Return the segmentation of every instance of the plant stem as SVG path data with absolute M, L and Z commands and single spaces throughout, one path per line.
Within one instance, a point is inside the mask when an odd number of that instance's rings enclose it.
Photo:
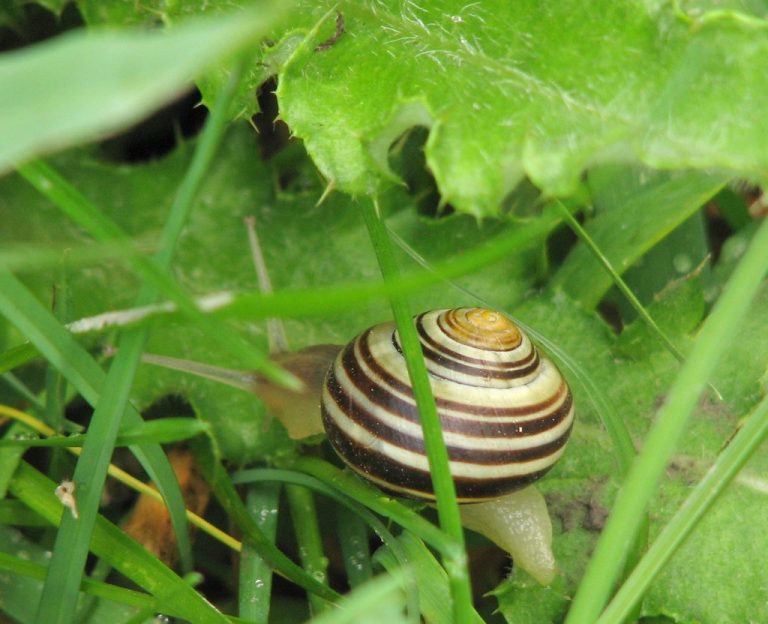
M 389 298 L 404 354 L 416 404 L 420 414 L 425 448 L 429 463 L 440 525 L 453 542 L 451 551 L 443 556 L 443 563 L 449 576 L 453 601 L 454 621 L 458 624 L 470 621 L 473 616 L 471 589 L 464 544 L 464 537 L 453 480 L 450 472 L 448 455 L 419 340 L 406 297 L 392 291 Z M 375 203 L 365 201 L 362 206 L 362 211 L 373 247 L 385 282 L 398 278 L 399 272 L 392 245 Z

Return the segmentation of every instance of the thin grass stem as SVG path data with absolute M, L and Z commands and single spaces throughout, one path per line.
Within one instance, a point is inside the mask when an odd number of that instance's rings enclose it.
M 416 404 L 420 414 L 425 448 L 428 460 L 441 528 L 449 536 L 453 543 L 451 551 L 443 557 L 443 563 L 449 576 L 452 594 L 454 619 L 456 623 L 468 622 L 473 614 L 471 589 L 464 542 L 464 537 L 453 480 L 450 472 L 448 455 L 419 340 L 406 297 L 397 293 L 392 293 L 390 298 L 393 314 L 399 335 Z M 394 254 L 394 249 L 374 202 L 363 202 L 361 207 L 371 241 L 385 282 L 395 279 L 400 273 Z

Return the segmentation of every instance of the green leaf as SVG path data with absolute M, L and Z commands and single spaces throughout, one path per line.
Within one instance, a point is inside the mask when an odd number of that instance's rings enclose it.
M 189 79 L 217 61 L 230 56 L 257 40 L 284 10 L 284 3 L 262 3 L 258 11 L 196 21 L 168 32 L 128 31 L 79 31 L 0 57 L 0 135 L 3 139 L 0 149 L 0 172 L 39 154 L 100 137 L 137 121 L 187 88 Z M 40 97 L 41 88 L 45 88 L 45 97 Z
M 42 582 L 45 577 L 48 558 L 44 548 L 12 529 L 0 530 L 0 568 L 6 572 L 0 579 L 0 597 L 5 613 L 13 615 L 15 619 L 21 622 L 31 621 L 42 589 Z M 157 600 L 145 593 L 90 579 L 84 577 L 80 588 L 82 592 L 100 599 L 87 610 L 87 620 L 80 620 L 84 624 L 104 622 L 127 622 L 138 608 L 156 612 L 158 608 Z
M 704 608 L 697 596 L 702 578 L 698 575 L 695 583 L 677 570 L 700 566 L 703 559 L 711 562 L 704 572 L 712 578 L 728 573 L 718 565 L 724 559 L 729 567 L 728 553 L 738 556 L 746 554 L 754 540 L 759 540 L 761 529 L 758 523 L 748 523 L 745 532 L 731 533 L 726 539 L 712 531 L 691 532 L 703 515 L 734 477 L 737 477 L 744 464 L 765 439 L 768 432 L 768 400 L 764 399 L 737 432 L 712 467 L 662 531 L 642 561 L 637 567 L 602 616 L 605 623 L 626 615 L 645 587 L 666 561 L 688 537 L 689 542 L 675 559 L 675 565 L 665 571 L 667 583 L 659 584 L 646 602 L 646 612 L 670 611 L 670 605 L 678 604 L 685 613 L 699 613 L 701 617 L 716 617 L 720 622 L 733 617 L 746 605 L 758 604 L 763 590 L 760 584 L 745 583 L 743 592 L 720 597 L 714 609 L 710 604 Z M 752 488 L 739 491 L 731 489 L 726 498 L 704 522 L 733 522 L 735 515 L 743 513 L 745 500 L 751 498 L 745 506 L 759 505 L 765 493 L 759 491 L 759 486 L 765 484 L 758 481 Z M 745 470 L 740 478 L 747 483 L 755 477 Z M 622 616 L 617 615 L 622 608 Z
M 394 574 L 375 578 L 357 588 L 340 604 L 339 608 L 312 619 L 313 624 L 375 624 L 385 621 L 391 624 L 409 624 L 410 620 L 405 617 L 405 593 L 402 588 L 403 580 L 402 575 Z
M 416 124 L 431 127 L 425 154 L 444 201 L 475 215 L 496 214 L 504 198 L 526 174 L 548 194 L 568 194 L 575 190 L 580 172 L 593 163 L 637 161 L 654 167 L 718 169 L 759 177 L 766 167 L 766 154 L 759 139 L 768 129 L 760 111 L 768 102 L 768 89 L 760 77 L 768 68 L 768 40 L 765 23 L 732 13 L 704 14 L 692 24 L 667 4 L 650 11 L 643 3 L 630 0 L 583 3 L 565 1 L 549 4 L 546 12 L 533 3 L 485 2 L 481 4 L 446 2 L 421 5 L 391 1 L 342 4 L 346 32 L 328 50 L 315 50 L 327 33 L 319 33 L 302 44 L 279 74 L 279 94 L 282 116 L 304 143 L 328 182 L 351 193 L 371 193 L 388 177 L 386 149 L 399 134 Z
M 704 317 L 706 310 L 706 305 L 699 280 L 692 278 L 672 282 L 647 309 L 649 313 L 658 323 L 660 327 L 671 335 L 687 341 L 687 336 L 695 330 Z M 617 346 L 623 354 L 638 359 L 655 357 L 663 347 L 651 332 L 642 319 L 637 319 L 625 327 L 620 336 Z

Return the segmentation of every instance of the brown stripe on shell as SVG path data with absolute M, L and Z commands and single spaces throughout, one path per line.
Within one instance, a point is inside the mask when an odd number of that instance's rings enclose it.
M 438 353 L 443 354 L 447 357 L 468 364 L 475 364 L 480 367 L 491 366 L 495 368 L 512 368 L 516 369 L 530 365 L 535 359 L 538 363 L 538 354 L 535 347 L 531 344 L 531 349 L 523 357 L 518 360 L 508 361 L 491 360 L 479 358 L 474 358 L 453 349 L 449 349 L 443 344 L 438 343 L 428 332 L 422 320 L 423 314 L 417 319 L 416 328 L 422 339 L 422 344 L 427 347 Z M 486 349 L 486 351 L 493 351 L 493 349 Z
M 383 488 L 396 494 L 419 498 L 434 499 L 430 473 L 394 462 L 382 453 L 364 445 L 360 445 L 345 435 L 327 415 L 329 423 L 327 431 L 329 439 L 344 461 L 357 472 L 374 480 Z M 454 479 L 458 499 L 463 502 L 493 499 L 526 486 L 544 475 L 552 466 L 548 466 L 541 470 L 511 477 L 477 479 L 462 477 Z
M 333 370 L 331 370 L 326 381 L 326 387 L 330 396 L 340 411 L 345 414 L 348 418 L 377 438 L 420 454 L 424 454 L 423 440 L 417 437 L 405 435 L 397 431 L 379 419 L 370 411 L 356 401 L 346 391 L 343 385 L 338 380 Z M 342 430 L 323 403 L 322 408 L 322 415 L 327 433 L 330 425 L 342 432 Z M 418 422 L 418 416 L 416 416 L 415 422 Z
M 570 428 L 555 440 L 525 449 L 496 450 L 480 449 L 471 446 L 471 438 L 517 439 L 539 434 L 552 429 L 569 416 L 572 405 L 572 395 L 568 391 L 565 400 L 556 410 L 537 419 L 518 423 L 496 423 L 492 421 L 474 421 L 439 414 L 443 431 L 464 436 L 468 442 L 468 446 L 448 445 L 448 453 L 451 460 L 484 465 L 501 465 L 542 459 L 554 453 L 566 443 L 570 432 Z M 424 454 L 423 440 L 420 435 L 408 434 L 383 422 L 350 395 L 331 368 L 326 384 L 329 394 L 340 411 L 359 426 L 378 438 L 420 454 Z M 353 369 L 350 378 L 353 384 L 371 403 L 395 416 L 419 424 L 419 418 L 416 406 L 397 398 L 369 378 L 362 375 L 361 369 Z M 352 345 L 347 345 L 342 356 L 343 366 L 354 366 L 354 353 Z M 332 420 L 332 416 L 324 410 L 324 420 Z
M 482 358 L 474 358 L 463 353 L 448 348 L 444 345 L 439 343 L 431 336 L 427 330 L 424 318 L 429 313 L 423 313 L 416 318 L 416 325 L 418 333 L 428 345 L 434 349 L 444 353 L 450 357 L 457 359 L 470 364 L 484 365 L 489 361 Z M 499 367 L 515 367 L 526 363 L 532 357 L 530 352 L 521 360 L 509 362 L 507 361 L 493 361 L 492 364 Z M 442 319 L 442 315 L 439 315 L 436 321 L 439 330 L 451 340 L 463 346 L 470 346 L 457 339 L 443 326 Z M 522 343 L 522 337 L 513 347 L 506 349 L 494 349 L 484 348 L 481 350 L 496 352 L 496 353 L 513 351 L 518 348 Z
M 462 435 L 466 434 L 467 446 L 447 444 L 448 455 L 451 460 L 478 465 L 506 465 L 544 459 L 552 455 L 565 445 L 570 433 L 572 422 L 566 431 L 554 440 L 526 448 L 501 450 L 482 449 L 471 446 L 472 438 L 482 438 L 511 439 L 524 437 L 533 433 L 504 435 L 492 424 L 480 427 L 473 427 L 470 432 L 465 431 L 453 432 Z M 409 434 L 392 427 L 380 420 L 346 393 L 334 375 L 329 376 L 328 391 L 339 409 L 343 413 L 352 421 L 378 438 L 395 446 L 423 455 L 424 451 L 423 438 L 418 434 Z M 339 430 L 343 429 L 325 408 L 323 415 L 327 427 L 330 420 Z M 554 425 L 558 424 L 563 418 L 558 418 Z
M 441 420 L 444 430 L 460 432 L 466 428 L 467 419 L 445 414 L 445 411 L 464 413 L 471 416 L 482 416 L 504 418 L 512 418 L 516 416 L 525 416 L 545 409 L 553 405 L 567 393 L 562 405 L 553 412 L 539 418 L 507 423 L 494 423 L 494 427 L 500 427 L 506 435 L 527 435 L 540 432 L 551 427 L 551 421 L 558 422 L 566 417 L 572 402 L 572 395 L 563 382 L 557 392 L 543 401 L 516 407 L 499 408 L 462 403 L 435 396 L 436 405 L 441 412 Z M 374 403 L 412 422 L 419 422 L 419 415 L 414 401 L 409 401 L 393 394 L 392 389 L 396 393 L 412 399 L 414 395 L 409 385 L 389 374 L 374 357 L 369 348 L 367 339 L 369 331 L 357 339 L 363 360 L 377 378 L 375 379 L 359 374 L 348 374 L 354 385 Z M 342 353 L 342 362 L 345 369 L 359 371 L 353 349 L 349 347 Z M 518 431 L 521 426 L 524 430 L 523 434 Z M 378 380 L 382 381 L 385 385 L 381 385 Z

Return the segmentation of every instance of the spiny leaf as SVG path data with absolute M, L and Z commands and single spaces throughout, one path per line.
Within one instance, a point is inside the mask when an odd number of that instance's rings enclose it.
M 544 11 L 536 1 L 467 3 L 456 0 L 420 4 L 396 0 L 341 3 L 346 31 L 328 48 L 318 49 L 331 23 L 301 44 L 280 73 L 278 93 L 282 117 L 305 143 L 316 164 L 331 183 L 350 193 L 370 193 L 392 176 L 387 165 L 387 151 L 394 138 L 415 124 L 432 128 L 424 151 L 445 203 L 478 215 L 497 214 L 502 200 L 525 175 L 549 194 L 568 194 L 575 190 L 580 173 L 593 163 L 635 160 L 655 167 L 721 169 L 749 176 L 763 176 L 768 160 L 761 138 L 768 132 L 768 123 L 761 112 L 768 104 L 768 86 L 762 78 L 768 70 L 768 26 L 762 20 L 742 19 L 738 13 L 722 13 L 691 22 L 667 4 L 653 8 L 636 0 L 565 1 L 548 3 Z

